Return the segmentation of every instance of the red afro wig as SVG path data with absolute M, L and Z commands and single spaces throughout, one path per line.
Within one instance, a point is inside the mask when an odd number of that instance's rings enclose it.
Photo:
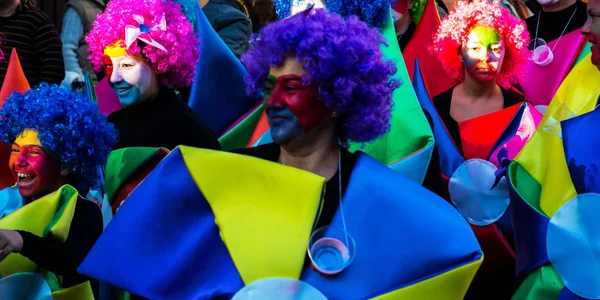
M 499 0 L 495 0 L 491 3 L 486 0 L 476 0 L 469 2 L 462 0 L 457 2 L 455 7 L 441 23 L 433 38 L 433 44 L 430 49 L 438 58 L 449 75 L 458 80 L 464 81 L 464 65 L 460 58 L 461 47 L 465 43 L 470 32 L 475 26 L 484 26 L 492 28 L 500 35 L 505 45 L 506 52 L 502 66 L 496 80 L 497 83 L 507 88 L 521 76 L 521 68 L 526 62 L 528 50 L 529 34 L 524 21 L 511 16 L 509 11 L 500 6 Z

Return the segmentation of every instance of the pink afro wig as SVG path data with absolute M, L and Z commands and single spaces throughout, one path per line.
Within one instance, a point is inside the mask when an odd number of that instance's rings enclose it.
M 159 24 L 164 14 L 166 21 L 166 30 L 157 29 L 151 29 L 149 33 L 152 38 L 166 48 L 167 52 L 138 40 L 133 43 L 126 52 L 130 56 L 141 54 L 145 57 L 159 78 L 161 84 L 170 88 L 179 88 L 191 86 L 195 72 L 195 67 L 200 53 L 198 49 L 199 41 L 191 25 L 182 12 L 180 5 L 170 0 L 111 0 L 103 13 L 99 15 L 93 24 L 93 28 L 87 36 L 86 41 L 89 45 L 89 58 L 97 72 L 103 68 L 104 49 L 108 46 L 113 45 L 121 39 L 121 46 L 125 48 L 125 27 L 133 21 L 133 15 L 143 15 L 145 24 L 152 28 L 151 24 Z
M 454 9 L 441 23 L 434 37 L 433 44 L 430 50 L 435 54 L 451 77 L 464 81 L 464 68 L 463 63 L 460 59 L 461 47 L 466 41 L 471 29 L 478 25 L 494 28 L 504 41 L 506 52 L 502 66 L 496 80 L 498 84 L 507 87 L 522 75 L 521 68 L 526 62 L 528 50 L 529 34 L 524 21 L 511 16 L 507 9 L 501 8 L 498 0 L 491 3 L 486 0 L 475 0 L 469 3 L 463 0 L 458 0 Z

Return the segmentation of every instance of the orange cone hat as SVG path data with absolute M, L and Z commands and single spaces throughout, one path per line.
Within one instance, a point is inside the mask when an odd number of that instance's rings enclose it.
M 15 48 L 13 48 L 11 54 L 5 78 L 0 91 L 0 107 L 4 104 L 5 100 L 14 92 L 17 91 L 21 93 L 24 93 L 31 89 L 23 71 Z M 12 174 L 12 173 L 8 166 L 11 150 L 11 145 L 7 145 L 0 142 L 0 189 L 16 184 Z

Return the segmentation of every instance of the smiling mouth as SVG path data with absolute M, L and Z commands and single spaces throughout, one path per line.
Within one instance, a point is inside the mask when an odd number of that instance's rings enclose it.
M 35 174 L 31 173 L 21 172 L 17 172 L 17 176 L 18 180 L 17 182 L 19 186 L 28 186 L 32 184 L 36 178 Z
M 127 87 L 125 88 L 119 88 L 116 90 L 120 93 L 123 93 L 129 90 L 130 88 L 131 90 L 131 87 Z

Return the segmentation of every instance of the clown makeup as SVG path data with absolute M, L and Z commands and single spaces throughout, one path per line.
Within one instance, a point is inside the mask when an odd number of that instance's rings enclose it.
M 324 120 L 327 115 L 328 110 L 322 101 L 318 100 L 318 86 L 315 84 L 308 86 L 304 86 L 302 82 L 302 75 L 303 69 L 301 64 L 295 59 L 288 58 L 282 67 L 276 69 L 272 69 L 265 86 L 266 111 L 273 139 L 277 144 L 284 144 L 291 141 L 314 128 Z
M 466 41 L 461 49 L 461 53 L 466 73 L 476 80 L 482 82 L 494 80 L 500 69 L 505 55 L 505 50 L 504 43 L 501 38 L 495 30 L 489 27 L 481 26 L 477 26 L 472 29 L 469 34 Z
M 111 86 L 117 94 L 122 105 L 128 106 L 140 103 L 152 97 L 158 93 L 158 80 L 156 75 L 148 64 L 140 58 L 125 55 L 116 57 L 111 57 L 105 54 L 104 58 L 105 70 Z
M 22 134 L 17 137 L 13 143 L 9 162 L 9 166 L 17 183 L 17 187 L 21 196 L 27 199 L 36 199 L 46 195 L 58 189 L 66 181 L 64 172 L 58 159 L 47 152 L 42 146 L 38 138 L 38 133 L 33 130 L 25 130 Z
M 324 2 L 321 0 L 292 0 L 292 2 L 290 16 L 292 16 L 309 8 L 310 5 L 314 5 L 312 9 L 326 8 Z
M 588 19 L 586 23 L 582 29 L 582 33 L 588 36 L 589 41 L 592 45 L 590 51 L 591 49 L 591 60 L 594 65 L 600 70 L 600 0 L 589 0 L 587 5 L 588 11 Z

